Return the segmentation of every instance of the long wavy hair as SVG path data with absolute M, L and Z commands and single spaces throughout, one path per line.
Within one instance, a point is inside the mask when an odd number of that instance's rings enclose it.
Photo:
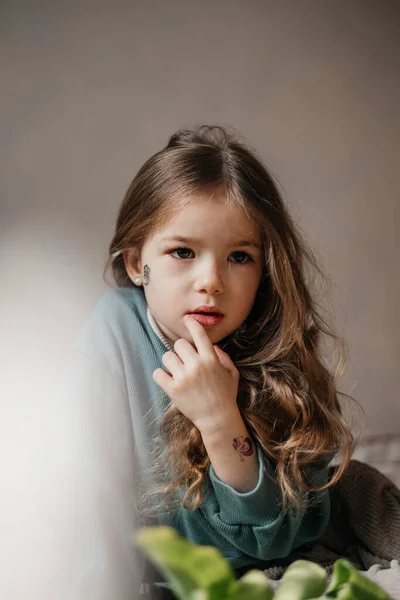
M 312 289 L 317 274 L 329 287 L 329 282 L 284 203 L 273 178 L 256 154 L 236 135 L 222 126 L 202 126 L 174 133 L 165 148 L 155 154 L 143 165 L 129 186 L 119 211 L 115 233 L 109 249 L 109 262 L 117 287 L 133 285 L 127 273 L 122 252 L 128 249 L 140 252 L 145 241 L 158 228 L 164 226 L 179 209 L 198 195 L 222 190 L 227 203 L 235 203 L 261 226 L 264 254 L 264 269 L 252 310 L 240 327 L 219 343 L 230 356 L 240 373 L 237 402 L 243 419 L 251 436 L 274 463 L 276 477 L 281 489 L 284 506 L 304 506 L 304 499 L 334 484 L 344 472 L 350 460 L 355 441 L 351 428 L 344 420 L 340 399 L 351 398 L 337 390 L 337 379 L 345 372 L 346 348 L 344 341 L 334 330 Z M 204 498 L 205 482 L 210 463 L 200 431 L 172 404 L 161 419 L 160 432 L 164 450 L 159 464 L 169 465 L 163 472 L 168 474 L 158 491 L 167 499 L 175 494 L 182 497 L 185 508 L 198 509 Z M 313 487 L 310 477 L 314 468 L 328 463 L 333 454 L 340 454 L 339 463 L 330 480 L 323 487 Z

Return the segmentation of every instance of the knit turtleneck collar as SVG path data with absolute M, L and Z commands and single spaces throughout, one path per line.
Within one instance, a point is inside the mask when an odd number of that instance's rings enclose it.
M 164 345 L 168 350 L 172 350 L 174 345 L 172 341 L 167 338 L 162 332 L 158 326 L 148 307 L 147 308 L 147 317 L 151 327 L 157 336 Z

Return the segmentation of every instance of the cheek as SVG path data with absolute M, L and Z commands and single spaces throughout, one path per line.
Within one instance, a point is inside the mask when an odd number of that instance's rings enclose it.
M 164 280 L 166 279 L 165 269 L 160 261 L 151 256 L 146 260 L 148 261 L 143 262 L 143 271 L 149 268 L 150 272 L 150 276 L 151 284 L 158 285 Z
M 237 277 L 233 282 L 234 287 L 235 286 L 238 297 L 251 302 L 255 298 L 260 281 L 260 276 L 256 273 L 252 272 L 246 274 L 241 277 Z
M 242 281 L 241 285 L 237 286 L 235 293 L 235 303 L 237 310 L 237 314 L 241 319 L 245 319 L 250 312 L 254 304 L 257 295 L 257 291 L 259 286 L 258 278 L 254 277 L 249 277 L 246 281 Z

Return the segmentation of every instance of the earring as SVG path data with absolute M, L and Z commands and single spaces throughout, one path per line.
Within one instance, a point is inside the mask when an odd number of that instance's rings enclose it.
M 140 286 L 142 283 L 142 278 L 140 277 L 136 277 L 134 280 L 134 284 L 138 286 Z

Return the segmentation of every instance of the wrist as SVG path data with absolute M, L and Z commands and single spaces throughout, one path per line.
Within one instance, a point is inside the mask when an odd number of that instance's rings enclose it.
M 239 409 L 236 407 L 229 415 L 213 416 L 198 423 L 196 425 L 200 432 L 204 441 L 217 441 L 220 439 L 225 439 L 228 437 L 233 437 L 247 433 L 247 429 L 240 413 Z
M 205 448 L 217 478 L 223 482 L 231 486 L 237 491 L 242 493 L 251 491 L 256 487 L 259 476 L 259 465 L 256 447 L 250 436 L 239 410 L 224 416 L 224 420 L 215 420 L 210 423 L 204 424 L 200 430 Z

